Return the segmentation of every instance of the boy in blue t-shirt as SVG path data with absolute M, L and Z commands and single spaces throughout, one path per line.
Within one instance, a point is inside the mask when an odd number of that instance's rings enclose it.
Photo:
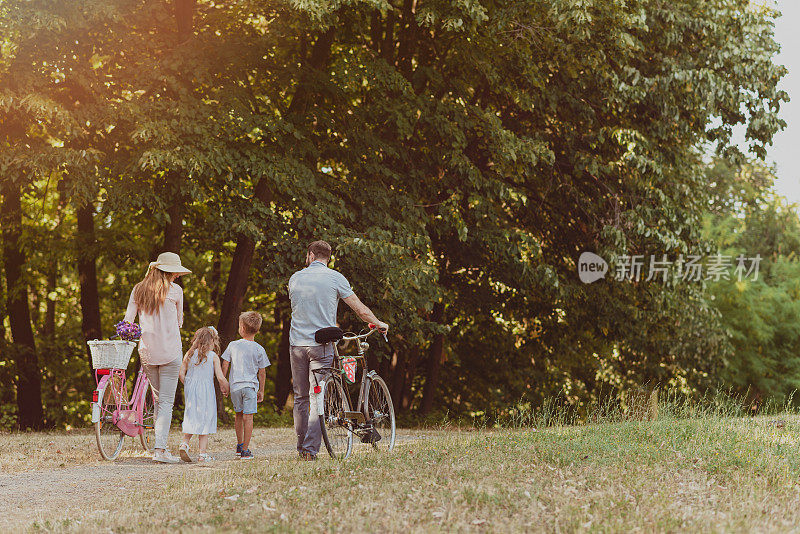
M 222 356 L 222 375 L 227 375 L 230 366 L 229 382 L 231 399 L 235 413 L 235 427 L 237 438 L 236 454 L 243 460 L 253 459 L 253 455 L 249 448 L 253 427 L 253 416 L 257 411 L 257 403 L 263 402 L 266 374 L 266 368 L 270 363 L 264 348 L 253 339 L 261 327 L 262 318 L 257 312 L 249 311 L 241 314 L 239 318 L 239 333 L 242 339 L 230 342 Z

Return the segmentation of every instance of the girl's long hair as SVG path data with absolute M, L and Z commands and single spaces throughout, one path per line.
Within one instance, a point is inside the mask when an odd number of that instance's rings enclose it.
M 191 345 L 183 358 L 191 358 L 196 349 L 198 352 L 198 360 L 196 365 L 202 364 L 206 359 L 209 351 L 213 351 L 218 355 L 220 351 L 220 342 L 219 337 L 216 331 L 210 327 L 202 327 L 196 331 L 192 340 Z
M 156 315 L 165 301 L 171 284 L 171 273 L 164 272 L 153 266 L 151 266 L 143 280 L 134 287 L 134 300 L 140 311 L 150 315 Z

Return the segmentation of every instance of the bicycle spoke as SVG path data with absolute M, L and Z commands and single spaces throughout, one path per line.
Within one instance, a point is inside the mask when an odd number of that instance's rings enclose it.
M 337 458 L 346 458 L 349 454 L 352 447 L 352 435 L 348 428 L 348 422 L 344 417 L 344 412 L 350 409 L 343 389 L 339 381 L 331 378 L 325 385 L 322 392 L 324 412 L 320 417 L 321 429 L 326 446 L 332 457 Z
M 376 376 L 370 383 L 370 388 L 368 392 L 367 405 L 369 418 L 372 425 L 373 431 L 368 437 L 367 441 L 373 444 L 376 449 L 392 450 L 394 445 L 396 432 L 394 411 L 390 395 L 384 381 L 379 377 Z
M 122 447 L 124 439 L 124 435 L 113 422 L 113 415 L 117 407 L 117 401 L 118 393 L 114 389 L 114 382 L 110 381 L 103 392 L 102 398 L 100 401 L 100 416 L 99 420 L 95 425 L 96 440 L 101 454 L 105 459 L 112 460 L 117 457 Z
M 141 445 L 145 451 L 152 451 L 154 445 L 155 435 L 154 429 L 155 423 L 155 407 L 154 398 L 151 386 L 148 383 L 145 389 L 144 397 L 143 414 L 142 420 L 143 432 L 140 436 Z

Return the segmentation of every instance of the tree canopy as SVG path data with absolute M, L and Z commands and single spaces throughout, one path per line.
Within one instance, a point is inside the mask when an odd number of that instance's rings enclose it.
M 623 255 L 685 255 L 732 247 L 785 256 L 795 242 L 780 236 L 779 219 L 797 217 L 777 204 L 752 203 L 771 186 L 736 170 L 761 157 L 783 123 L 777 114 L 788 97 L 778 86 L 785 69 L 775 63 L 774 11 L 743 0 L 651 0 L 575 2 L 566 0 L 226 1 L 186 0 L 0 0 L 0 175 L 4 262 L 0 306 L 0 398 L 8 425 L 31 427 L 82 423 L 92 385 L 84 341 L 109 335 L 145 265 L 162 250 L 178 251 L 196 275 L 185 281 L 187 338 L 196 327 L 216 323 L 226 344 L 235 336 L 239 311 L 257 309 L 268 319 L 260 336 L 276 359 L 272 397 L 279 410 L 289 394 L 286 281 L 302 264 L 307 242 L 326 238 L 334 247 L 334 267 L 346 275 L 361 298 L 392 326 L 392 346 L 376 346 L 374 363 L 387 378 L 398 410 L 407 413 L 491 413 L 558 394 L 579 408 L 602 394 L 658 382 L 696 392 L 721 380 L 770 392 L 774 386 L 761 382 L 761 356 L 783 361 L 792 343 L 744 353 L 756 338 L 737 304 L 719 305 L 736 286 L 603 280 L 587 286 L 577 278 L 576 260 L 582 251 L 594 251 L 615 265 Z M 791 258 L 775 264 L 774 300 L 758 302 L 790 315 Z M 703 231 L 711 217 L 719 225 L 745 224 L 754 237 L 733 244 Z M 743 154 L 731 138 L 735 127 L 744 128 L 751 154 Z M 342 323 L 357 328 L 356 318 L 344 313 Z M 708 154 L 727 168 L 709 166 Z

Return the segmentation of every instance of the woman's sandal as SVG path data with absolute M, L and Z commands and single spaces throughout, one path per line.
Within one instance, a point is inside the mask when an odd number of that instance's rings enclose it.
M 183 461 L 188 463 L 192 463 L 192 460 L 188 453 L 189 449 L 189 444 L 184 442 L 180 444 L 179 452 L 180 456 Z

